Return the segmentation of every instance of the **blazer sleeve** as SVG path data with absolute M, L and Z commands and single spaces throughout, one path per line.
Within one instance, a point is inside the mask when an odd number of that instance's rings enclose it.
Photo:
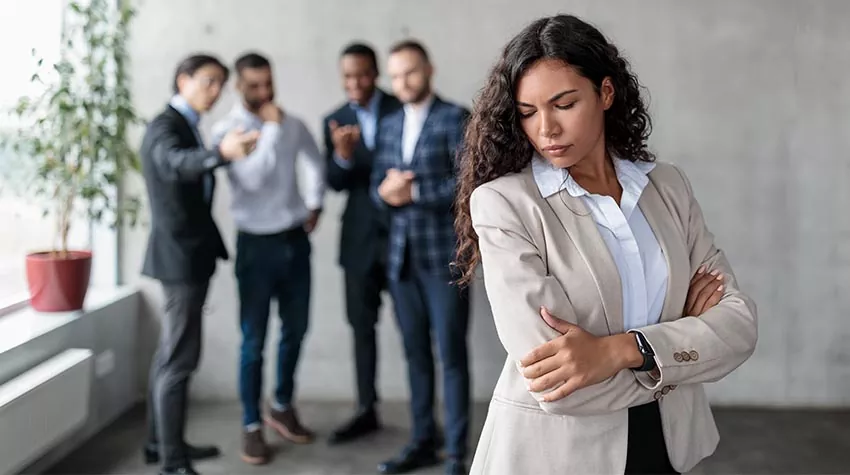
M 486 187 L 480 187 L 473 192 L 470 203 L 473 226 L 478 237 L 485 285 L 498 335 L 509 356 L 516 364 L 532 350 L 561 335 L 545 323 L 539 313 L 541 306 L 546 306 L 555 316 L 575 324 L 577 319 L 563 287 L 556 278 L 548 274 L 540 254 L 516 211 L 502 194 Z M 541 399 L 546 394 L 529 391 L 543 411 L 554 414 L 578 416 L 606 414 L 654 401 L 653 391 L 637 382 L 635 372 L 624 370 L 603 382 L 581 389 L 558 401 L 546 402 Z
M 649 326 L 638 330 L 645 336 L 653 350 L 660 373 L 660 378 L 654 379 L 643 373 L 635 373 L 639 380 L 646 387 L 652 389 L 662 385 L 674 385 L 711 382 L 719 380 L 740 366 L 754 351 L 757 340 L 757 313 L 755 304 L 749 297 L 740 291 L 733 271 L 723 252 L 716 247 L 713 234 L 707 229 L 701 209 L 694 196 L 690 182 L 681 171 L 675 168 L 684 183 L 685 213 L 684 220 L 690 257 L 691 275 L 704 264 L 708 271 L 717 270 L 723 273 L 725 289 L 721 302 L 698 317 L 685 316 L 674 321 Z
M 152 143 L 150 150 L 151 161 L 162 179 L 168 181 L 195 181 L 202 175 L 228 163 L 219 153 L 217 148 L 209 151 L 202 146 L 191 148 L 184 148 L 180 146 L 180 137 L 174 125 L 164 118 L 159 118 L 150 124 L 148 133 L 150 134 Z
M 331 116 L 323 121 L 323 137 L 325 149 L 326 171 L 327 183 L 334 191 L 343 191 L 349 189 L 351 185 L 352 167 L 341 167 L 335 154 L 330 127 Z

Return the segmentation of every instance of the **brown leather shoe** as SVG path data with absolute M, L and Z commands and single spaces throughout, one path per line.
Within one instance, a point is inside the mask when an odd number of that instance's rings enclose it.
M 305 444 L 312 443 L 316 435 L 301 424 L 294 409 L 291 407 L 283 411 L 278 411 L 271 407 L 265 419 L 266 424 L 280 434 L 280 436 L 292 442 L 299 444 Z
M 270 450 L 264 439 L 263 433 L 262 429 L 248 432 L 243 432 L 241 457 L 244 462 L 253 465 L 263 465 L 269 462 Z

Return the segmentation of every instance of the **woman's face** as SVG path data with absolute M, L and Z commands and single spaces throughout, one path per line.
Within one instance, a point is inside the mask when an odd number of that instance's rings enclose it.
M 559 168 L 571 167 L 596 151 L 604 151 L 604 113 L 613 104 L 614 92 L 610 78 L 605 78 L 598 93 L 591 81 L 577 73 L 572 67 L 558 59 L 542 59 L 532 65 L 520 79 L 517 86 L 517 109 L 523 131 L 538 153 L 555 166 Z

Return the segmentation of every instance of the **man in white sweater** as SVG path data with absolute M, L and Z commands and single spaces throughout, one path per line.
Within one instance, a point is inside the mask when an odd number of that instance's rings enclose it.
M 263 435 L 263 421 L 283 437 L 297 443 L 310 443 L 315 435 L 300 423 L 292 403 L 294 390 L 294 376 L 303 338 L 308 327 L 311 277 L 309 233 L 316 227 L 322 207 L 324 188 L 324 159 L 313 137 L 301 120 L 283 111 L 275 104 L 271 65 L 267 59 L 255 53 L 249 53 L 236 60 L 237 87 L 243 99 L 227 116 L 214 126 L 213 135 L 217 141 L 232 129 L 260 130 L 255 151 L 243 160 L 230 166 L 228 170 L 232 192 L 232 212 L 238 232 L 235 268 L 239 291 L 242 339 L 239 388 L 243 409 L 243 426 L 242 459 L 249 464 L 262 464 L 268 461 L 270 452 Z M 261 418 L 261 401 L 263 350 L 269 318 L 270 300 L 277 299 L 281 324 L 281 335 L 277 355 L 277 385 L 265 416 Z M 297 183 L 296 162 L 299 157 L 305 159 L 303 182 Z

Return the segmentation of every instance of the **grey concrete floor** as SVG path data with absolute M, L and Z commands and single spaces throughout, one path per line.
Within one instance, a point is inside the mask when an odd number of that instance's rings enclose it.
M 270 434 L 268 438 L 275 450 L 274 460 L 264 467 L 246 466 L 239 458 L 240 434 L 240 410 L 237 404 L 208 404 L 193 406 L 189 430 L 189 440 L 195 443 L 216 443 L 225 452 L 220 459 L 200 463 L 195 467 L 203 474 L 261 474 L 313 475 L 374 474 L 378 462 L 394 454 L 406 441 L 408 423 L 407 408 L 401 403 L 384 404 L 381 410 L 386 430 L 366 440 L 342 446 L 329 447 L 323 438 L 351 413 L 348 404 L 313 403 L 300 405 L 301 420 L 320 434 L 320 439 L 313 445 L 298 446 L 284 442 Z M 850 474 L 850 411 L 788 411 L 737 409 L 714 409 L 721 436 L 720 446 L 714 456 L 702 462 L 691 474 Z M 156 474 L 155 468 L 143 466 L 139 450 L 145 438 L 144 411 L 140 408 L 132 411 L 47 472 L 54 475 L 100 474 Z M 475 406 L 472 439 L 477 440 L 486 412 L 486 404 Z M 442 473 L 440 466 L 431 470 L 418 472 L 424 475 Z

